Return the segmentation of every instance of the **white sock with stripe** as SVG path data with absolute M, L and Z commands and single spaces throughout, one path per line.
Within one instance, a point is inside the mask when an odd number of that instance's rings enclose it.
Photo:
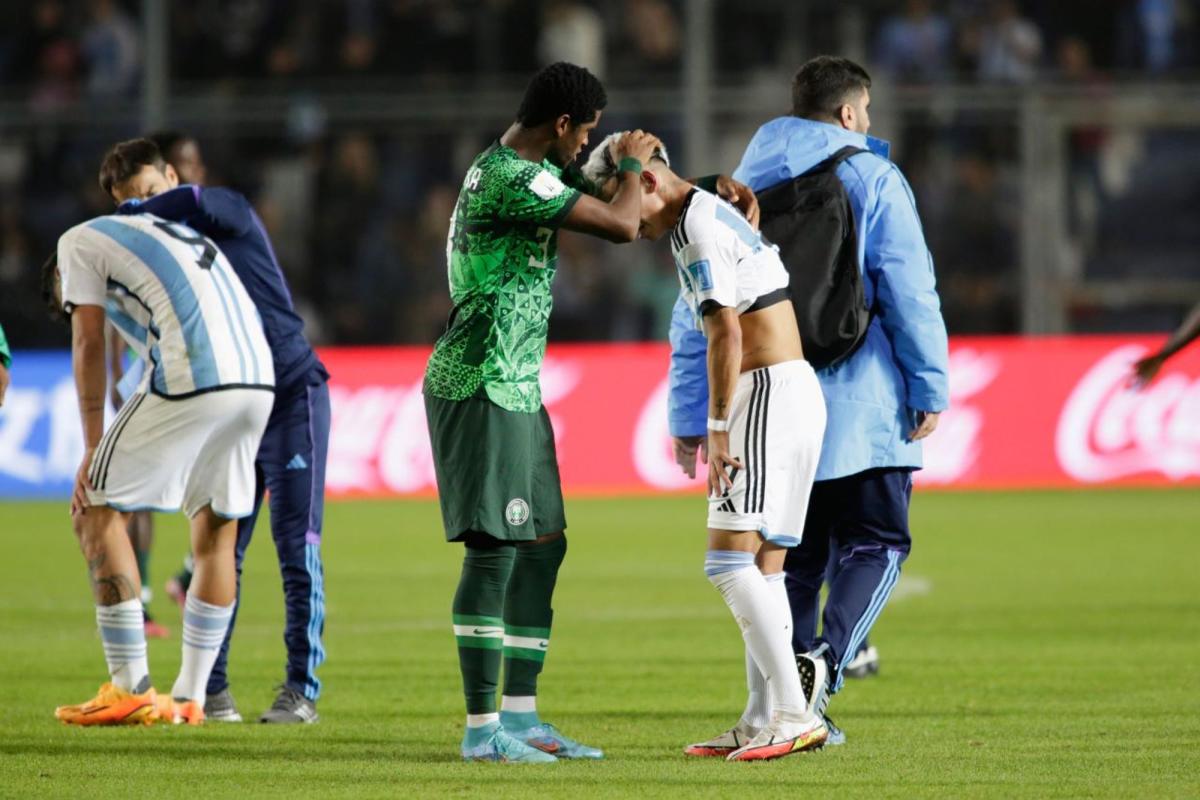
M 179 675 L 172 689 L 172 697 L 179 699 L 195 700 L 201 703 L 205 700 L 207 682 L 232 618 L 234 604 L 219 606 L 201 601 L 189 593 L 186 599 L 184 610 L 182 661 Z
M 747 647 L 766 680 L 771 712 L 789 719 L 797 719 L 804 714 L 806 707 L 791 645 L 790 612 L 786 602 L 786 595 L 773 590 L 755 564 L 753 554 L 730 551 L 708 551 L 705 567 L 710 581 L 718 588 L 740 627 Z
M 143 606 L 140 599 L 131 599 L 111 606 L 96 606 L 96 618 L 112 683 L 125 690 L 138 693 L 149 689 L 147 649 L 144 628 Z

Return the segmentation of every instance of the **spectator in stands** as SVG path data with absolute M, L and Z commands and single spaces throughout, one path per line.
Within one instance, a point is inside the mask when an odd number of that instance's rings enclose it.
M 542 16 L 542 28 L 538 44 L 539 61 L 543 65 L 564 61 L 578 64 L 587 68 L 600 78 L 605 75 L 605 31 L 604 20 L 596 10 L 580 0 L 552 0 L 545 5 Z
M 996 0 L 993 4 L 989 20 L 981 26 L 979 33 L 978 69 L 980 78 L 986 81 L 1017 83 L 1027 83 L 1035 78 L 1043 46 L 1041 32 L 1032 21 L 1022 16 L 1015 0 Z
M 30 99 L 32 108 L 39 112 L 52 112 L 70 105 L 78 98 L 80 51 L 68 28 L 64 4 L 58 0 L 38 0 L 32 8 L 30 29 L 26 37 L 25 48 L 16 58 L 18 64 L 32 66 Z
M 81 36 L 82 50 L 87 70 L 87 91 L 91 97 L 101 99 L 132 96 L 138 87 L 141 70 L 141 58 L 138 27 L 113 0 L 90 0 L 90 19 Z
M 880 66 L 900 81 L 917 82 L 931 82 L 945 77 L 949 69 L 953 36 L 952 26 L 945 17 L 934 12 L 930 0 L 907 0 L 903 13 L 891 16 L 885 21 L 879 34 L 877 58 Z
M 679 67 L 681 52 L 681 36 L 680 23 L 675 11 L 665 0 L 626 0 L 623 16 L 625 24 L 625 34 L 632 48 L 632 52 L 622 54 L 623 65 L 628 58 L 628 66 L 637 73 L 642 81 L 674 71 Z

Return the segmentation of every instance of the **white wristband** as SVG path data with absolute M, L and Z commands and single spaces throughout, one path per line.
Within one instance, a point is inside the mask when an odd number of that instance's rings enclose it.
M 726 419 L 723 420 L 710 417 L 707 420 L 707 428 L 710 430 L 720 432 L 725 432 L 729 430 L 729 421 Z

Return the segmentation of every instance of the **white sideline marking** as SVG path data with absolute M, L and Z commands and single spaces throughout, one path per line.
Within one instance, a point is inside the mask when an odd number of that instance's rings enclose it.
M 924 596 L 930 594 L 933 588 L 932 581 L 921 576 L 902 573 L 900 578 L 888 602 L 897 602 L 914 597 Z

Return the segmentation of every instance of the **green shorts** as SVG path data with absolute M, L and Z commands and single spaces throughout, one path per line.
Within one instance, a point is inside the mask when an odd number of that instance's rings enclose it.
M 531 541 L 542 535 L 563 531 L 566 526 L 553 431 L 544 406 L 536 413 L 511 412 L 484 398 L 473 397 L 460 402 L 424 395 L 441 508 L 447 541 L 461 541 L 468 532 L 479 531 L 503 541 Z

